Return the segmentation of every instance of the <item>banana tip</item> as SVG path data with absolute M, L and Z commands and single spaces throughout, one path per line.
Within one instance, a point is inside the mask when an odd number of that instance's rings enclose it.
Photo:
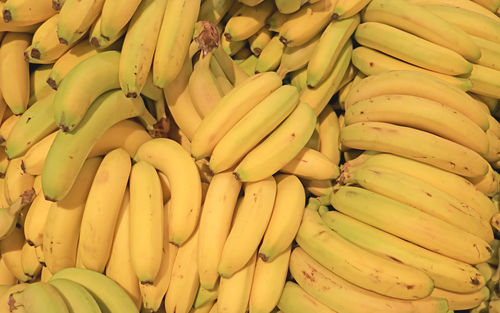
M 58 38 L 60 43 L 66 45 L 68 45 L 68 41 L 65 39 L 61 37 Z
M 39 59 L 41 58 L 41 54 L 39 50 L 35 48 L 32 49 L 30 54 L 32 58 Z
M 61 10 L 62 6 L 62 4 L 60 2 L 56 1 L 52 1 L 52 8 L 57 11 Z
M 90 45 L 95 48 L 100 48 L 100 43 L 98 39 L 96 37 L 92 37 L 90 41 Z
M 264 262 L 268 262 L 269 260 L 269 259 L 264 253 L 260 253 L 258 254 L 259 258 L 261 258 Z
M 10 11 L 8 10 L 3 10 L 3 14 L 2 12 L 4 22 L 6 23 L 10 23 L 8 22 L 12 21 L 12 16 Z
M 52 89 L 57 90 L 58 87 L 56 82 L 53 78 L 49 77 L 46 82 L 47 82 L 47 83 Z

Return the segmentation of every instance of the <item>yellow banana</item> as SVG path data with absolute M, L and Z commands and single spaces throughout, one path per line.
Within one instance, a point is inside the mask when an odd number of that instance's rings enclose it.
M 280 12 L 284 14 L 289 14 L 293 13 L 297 11 L 301 8 L 301 6 L 308 2 L 308 0 L 275 0 L 275 4 L 279 12 Z
M 141 2 L 140 0 L 127 1 L 117 0 L 108 0 L 104 2 L 100 18 L 101 19 L 100 32 L 104 39 L 116 38 L 120 32 L 126 25 L 131 19 Z
M 9 33 L 4 36 L 1 44 L 0 55 L 0 88 L 3 97 L 7 105 L 14 114 L 21 114 L 27 109 L 30 94 L 29 65 L 24 58 L 24 51 L 29 46 L 31 39 L 31 35 L 24 33 Z
M 10 115 L 9 117 L 4 120 L 0 126 L 0 139 L 1 145 L 5 145 L 5 143 L 8 139 L 13 128 L 19 119 L 20 119 L 21 115 Z
M 29 174 L 34 175 L 40 175 L 42 172 L 44 162 L 51 145 L 57 134 L 57 132 L 53 132 L 42 139 L 37 143 L 30 148 L 26 153 L 23 158 L 23 163 L 24 171 Z
M 29 243 L 24 243 L 21 253 L 22 269 L 23 267 L 24 274 L 30 278 L 30 281 L 33 281 L 40 273 L 42 266 L 39 262 L 35 251 L 35 247 L 28 244 Z
M 276 71 L 280 77 L 284 78 L 287 73 L 296 71 L 302 68 L 307 65 L 312 55 L 314 50 L 318 43 L 321 36 L 319 34 L 313 38 L 306 43 L 302 45 L 294 47 L 286 47 L 283 52 L 280 63 L 279 67 Z
M 22 282 L 26 282 L 31 280 L 31 278 L 25 274 L 22 265 L 22 249 L 25 242 L 23 232 L 21 228 L 15 227 L 10 235 L 0 241 L 0 252 L 2 256 L 2 260 L 7 268 L 16 278 L 18 280 Z
M 255 6 L 251 6 L 243 5 L 234 15 L 230 17 L 225 26 L 223 35 L 228 42 L 246 40 L 259 31 L 265 24 L 266 19 L 272 14 L 273 8 L 273 1 L 266 0 Z
M 312 312 L 321 313 L 337 313 L 326 306 L 304 291 L 300 286 L 293 282 L 287 281 L 284 286 L 282 294 L 279 300 L 278 306 L 282 311 L 277 312 L 280 313 L 285 312 L 292 313 Z
M 217 61 L 215 57 L 212 57 L 210 61 L 210 69 L 216 80 L 217 85 L 222 92 L 222 96 L 226 94 L 233 89 L 233 86 L 224 72 L 218 61 Z
M 500 140 L 489 128 L 486 132 L 487 138 L 488 136 L 489 148 L 488 153 L 484 156 L 487 161 L 491 163 L 492 163 L 496 162 L 500 160 Z
M 193 308 L 197 309 L 200 308 L 205 307 L 207 303 L 212 303 L 217 300 L 218 294 L 218 284 L 214 289 L 210 290 L 204 288 L 200 285 L 197 292 L 196 297 L 194 301 Z
M 0 283 L 4 286 L 10 286 L 14 285 L 15 286 L 17 282 L 17 279 L 12 273 L 6 265 L 4 259 L 0 257 Z M 0 298 L 1 299 L 3 295 Z
M 9 299 L 11 294 L 22 291 L 23 290 L 30 284 L 26 283 L 21 283 L 19 284 L 15 284 L 10 287 L 9 288 L 0 298 L 0 312 L 5 313 L 9 313 L 11 308 L 9 304 L 8 305 Z M 18 310 L 22 310 L 22 308 L 17 308 Z
M 34 103 L 46 97 L 54 94 L 56 92 L 47 84 L 47 80 L 49 77 L 50 73 L 52 70 L 53 64 L 49 64 L 45 65 L 39 65 L 35 70 L 30 73 L 30 97 L 29 101 L 28 106 L 30 106 Z
M 70 45 L 78 41 L 87 31 L 98 17 L 103 7 L 104 0 L 66 0 L 59 13 L 59 19 L 57 27 L 57 36 L 62 44 Z
M 275 10 L 273 14 L 267 18 L 265 27 L 269 29 L 269 31 L 274 32 L 279 32 L 281 27 L 284 23 L 289 17 L 289 15 L 279 12 L 279 10 Z
M 130 172 L 131 165 L 130 156 L 125 150 L 119 148 L 108 153 L 103 159 L 97 171 L 88 195 L 82 219 L 82 224 L 80 228 L 79 249 L 81 261 L 85 268 L 99 272 L 103 272 L 110 256 L 112 241 L 120 208 L 124 195 Z
M 339 139 L 340 129 L 337 115 L 331 106 L 327 105 L 322 111 L 318 117 L 318 127 L 320 143 L 320 147 L 319 151 L 330 159 L 334 164 L 338 165 L 340 161 Z
M 49 281 L 49 284 L 54 287 L 58 292 L 63 297 L 66 304 L 73 309 L 75 313 L 80 312 L 99 313 L 101 311 L 97 302 L 89 291 L 79 284 L 69 280 L 65 279 L 57 279 Z
M 215 76 L 212 73 L 210 69 L 210 61 L 212 58 L 212 51 L 205 55 L 201 55 L 199 60 L 195 65 L 192 73 L 189 79 L 189 93 L 194 106 L 201 118 L 205 117 L 220 100 L 223 96 L 222 90 L 220 90 L 217 84 Z
M 239 41 L 228 41 L 226 37 L 222 36 L 220 41 L 221 41 L 220 45 L 224 52 L 225 53 L 230 56 L 235 57 L 236 54 L 241 50 L 245 48 L 246 43 L 247 42 L 243 40 Z
M 303 183 L 306 190 L 310 193 L 318 197 L 324 196 L 329 194 L 334 191 L 333 190 L 333 185 L 331 181 L 329 180 L 304 180 Z
M 490 296 L 490 291 L 487 287 L 483 287 L 483 288 L 475 292 L 465 294 L 452 292 L 436 288 L 433 290 L 432 297 L 446 299 L 451 310 L 466 310 L 474 308 L 480 305 L 483 301 L 487 301 Z
M 307 89 L 307 69 L 308 68 L 304 67 L 291 73 L 291 79 L 290 83 L 291 85 L 296 87 L 300 94 L 303 90 Z
M 210 158 L 210 167 L 213 172 L 216 173 L 226 170 L 233 166 L 240 160 L 260 142 L 264 138 L 276 128 L 294 109 L 298 103 L 298 93 L 295 87 L 285 85 L 277 89 L 258 104 L 248 113 L 226 134 L 222 138 L 215 147 Z
M 361 11 L 368 5 L 371 0 L 338 0 L 333 12 L 333 19 L 345 19 L 353 16 L 357 14 Z
M 229 81 L 235 86 L 239 85 L 250 76 L 244 72 L 231 58 L 230 56 L 223 51 L 222 46 L 213 50 L 214 56 L 226 75 Z M 224 40 L 224 38 L 221 39 Z
M 475 0 L 473 1 L 488 9 L 493 12 L 497 12 L 500 8 L 500 1 L 496 0 Z
M 240 181 L 247 182 L 261 180 L 273 174 L 293 159 L 305 145 L 313 133 L 316 123 L 316 117 L 310 106 L 306 103 L 301 102 L 295 108 L 289 116 L 265 139 L 244 157 L 234 171 Z
M 410 2 L 419 5 L 439 5 L 451 7 L 459 8 L 474 12 L 493 19 L 497 20 L 498 16 L 494 13 L 481 5 L 469 0 L 407 0 Z
M 52 7 L 52 1 L 50 0 L 31 1 L 27 0 L 10 0 L 2 5 L 2 11 L 3 21 L 8 25 L 20 26 L 31 25 L 47 20 L 57 12 Z
M 248 41 L 250 45 L 250 51 L 255 55 L 258 57 L 266 45 L 268 44 L 272 37 L 272 34 L 267 28 L 263 27 L 258 32 L 248 39 Z
M 234 3 L 238 3 L 231 0 L 209 0 L 207 1 L 203 1 L 201 4 L 198 19 L 200 21 L 209 21 L 215 25 L 219 24 L 219 23 L 229 10 Z
M 500 70 L 498 70 L 477 64 L 473 64 L 473 69 L 469 77 L 472 83 L 471 91 L 478 94 L 494 98 L 500 98 L 500 84 L 497 82 L 500 78 Z
M 257 74 L 256 70 L 256 66 L 258 61 L 258 59 L 255 55 L 251 54 L 246 58 L 239 63 L 238 63 L 240 67 L 247 75 L 252 76 L 255 74 Z M 239 60 L 234 60 L 237 61 Z
M 35 178 L 35 177 L 31 175 L 24 172 L 22 164 L 23 162 L 22 158 L 17 158 L 10 161 L 5 174 L 4 189 L 5 194 L 7 202 L 11 205 L 15 201 L 26 192 L 32 190 Z
M 257 62 L 255 68 L 255 73 L 258 73 L 276 70 L 280 64 L 281 59 L 285 48 L 284 44 L 281 42 L 278 36 L 274 36 L 270 41 L 264 48 L 257 58 Z
M 27 243 L 34 246 L 41 246 L 43 241 L 43 236 L 45 225 L 52 202 L 45 199 L 43 194 L 41 193 L 36 196 L 31 204 L 25 221 L 24 228 L 24 232 Z
M 122 47 L 119 68 L 119 78 L 120 86 L 127 96 L 136 97 L 140 94 L 145 84 L 152 65 L 155 48 L 166 5 L 166 0 L 145 0 L 140 3 L 129 24 Z M 118 14 L 114 14 L 109 17 L 119 18 Z M 113 3 L 118 1 L 110 1 Z M 134 3 L 138 1 L 131 1 Z
M 97 49 L 104 49 L 110 46 L 118 40 L 124 35 L 127 30 L 126 26 L 120 29 L 118 33 L 112 37 L 104 36 L 101 32 L 102 15 L 97 18 L 97 19 L 91 27 L 89 33 L 89 41 L 90 45 Z
M 470 182 L 474 184 L 475 188 L 487 196 L 491 197 L 497 194 L 500 190 L 500 178 L 497 172 L 492 168 L 490 164 L 488 164 L 488 171 L 485 175 L 480 177 L 468 178 Z
M 438 78 L 451 85 L 465 91 L 468 91 L 472 89 L 472 83 L 470 78 L 465 78 L 457 77 L 436 72 L 412 65 L 372 49 L 363 46 L 359 46 L 353 50 L 352 57 L 352 63 L 364 74 L 368 76 L 390 71 L 399 70 L 416 71 L 428 74 Z
M 338 165 L 332 162 L 327 156 L 316 150 L 306 147 L 304 147 L 293 159 L 280 169 L 281 172 L 293 174 L 305 179 L 316 180 L 321 180 L 336 179 L 339 175 L 339 169 Z
M 496 70 L 500 70 L 500 44 L 495 42 L 490 41 L 482 38 L 470 35 L 470 37 L 475 44 L 480 48 L 481 52 L 481 56 L 476 62 L 477 64 L 491 68 Z

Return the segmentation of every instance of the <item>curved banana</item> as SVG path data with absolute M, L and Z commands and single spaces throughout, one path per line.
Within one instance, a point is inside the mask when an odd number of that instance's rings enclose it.
M 28 285 L 23 291 L 12 294 L 9 298 L 10 305 L 14 308 L 20 307 L 24 308 L 25 312 L 34 313 L 52 312 L 57 313 L 70 313 L 69 309 L 63 297 L 54 286 L 44 282 L 37 282 Z
M 128 29 L 127 26 L 121 28 L 117 34 L 112 37 L 108 37 L 103 35 L 101 31 L 102 16 L 99 16 L 90 29 L 89 34 L 89 41 L 90 45 L 96 49 L 104 49 L 110 46 L 118 40 L 125 34 Z
M 352 63 L 364 74 L 368 76 L 390 71 L 399 71 L 403 70 L 408 71 L 416 71 L 428 74 L 438 78 L 453 86 L 454 86 L 464 91 L 468 91 L 472 89 L 472 83 L 470 78 L 465 78 L 457 77 L 436 72 L 412 65 L 377 51 L 363 46 L 359 46 L 353 50 L 352 57 Z
M 20 284 L 15 284 L 9 287 L 9 289 L 1 296 L 0 297 L 0 309 L 2 313 L 7 313 L 11 311 L 11 307 L 8 303 L 9 301 L 10 295 L 15 293 L 20 292 L 26 288 L 29 284 L 27 283 L 18 283 Z M 20 312 L 23 308 L 20 307 L 17 308 Z
M 428 250 L 416 245 L 338 212 L 331 211 L 326 213 L 322 214 L 322 218 L 326 225 L 343 237 L 353 243 L 378 255 L 392 259 L 421 270 L 428 274 L 433 280 L 436 287 L 460 293 L 467 293 L 474 292 L 481 289 L 485 284 L 485 279 L 478 270 L 470 265 Z
M 127 96 L 136 97 L 140 94 L 145 84 L 152 65 L 155 48 L 166 5 L 166 0 L 145 0 L 140 3 L 129 24 L 122 47 L 119 66 L 119 78 L 120 86 Z M 113 14 L 114 18 L 119 18 L 119 15 Z M 110 1 L 119 3 L 119 1 Z
M 30 44 L 31 38 L 31 34 L 21 33 L 13 33 L 9 32 L 4 37 L 1 44 L 0 55 L 0 88 L 3 97 L 7 105 L 14 114 L 21 114 L 26 110 L 28 105 L 30 92 L 29 65 L 24 58 L 24 52 Z
M 96 99 L 107 91 L 117 88 L 119 88 L 118 75 L 120 53 L 116 51 L 105 51 L 97 54 L 83 61 L 73 68 L 58 88 L 54 100 L 54 118 L 56 123 L 65 133 L 74 130 L 86 115 L 89 108 Z
M 339 169 L 338 165 L 332 162 L 327 156 L 316 150 L 306 147 L 304 147 L 293 159 L 280 169 L 281 172 L 293 174 L 305 179 L 316 180 L 321 180 L 336 179 L 339 175 Z
M 23 167 L 25 172 L 31 175 L 41 175 L 44 163 L 48 152 L 52 143 L 56 136 L 58 132 L 57 131 L 48 135 L 35 144 L 27 151 L 23 157 Z
M 335 6 L 333 13 L 333 19 L 346 19 L 355 15 L 362 11 L 369 3 L 372 0 L 338 0 Z
M 27 243 L 34 246 L 41 246 L 43 241 L 43 236 L 45 225 L 52 202 L 45 199 L 44 195 L 40 192 L 33 200 L 28 211 L 25 222 L 24 227 L 24 232 Z
M 266 45 L 268 44 L 272 37 L 272 33 L 267 28 L 263 27 L 258 32 L 248 39 L 248 41 L 250 45 L 250 51 L 255 55 L 258 57 Z
M 220 100 L 212 109 L 206 117 L 202 120 L 195 133 L 192 139 L 191 146 L 191 154 L 197 159 L 203 158 L 211 154 L 215 146 L 226 133 L 240 120 L 261 101 L 275 90 L 281 85 L 281 80 L 277 74 L 273 72 L 267 72 L 252 76 L 252 78 L 237 86 Z
M 308 2 L 308 0 L 275 0 L 275 4 L 279 12 L 280 12 L 284 14 L 289 14 L 293 13 L 297 11 L 301 8 L 301 6 Z
M 307 69 L 308 68 L 304 67 L 300 69 L 293 72 L 291 76 L 291 80 L 290 83 L 291 85 L 296 87 L 300 94 L 303 90 L 307 89 Z
M 221 255 L 218 267 L 218 271 L 221 276 L 225 278 L 229 278 L 242 269 L 256 253 L 259 244 L 265 232 L 271 217 L 276 193 L 276 183 L 274 177 L 271 176 L 260 181 L 248 183 L 244 186 L 245 195 L 234 219 L 233 225 L 224 245 Z M 219 298 L 221 295 L 221 287 L 219 287 Z
M 29 277 L 31 281 L 35 280 L 41 272 L 42 266 L 38 260 L 38 258 L 36 254 L 35 247 L 28 244 L 29 243 L 24 243 L 21 254 L 21 261 L 23 270 L 25 275 Z
M 352 104 L 361 100 L 380 95 L 395 94 L 411 95 L 429 99 L 443 104 L 464 114 L 485 130 L 489 128 L 488 116 L 479 105 L 476 100 L 463 91 L 427 74 L 418 72 L 405 70 L 401 71 L 397 71 L 385 72 L 362 79 L 352 90 L 347 97 L 345 105 L 346 110 Z
M 52 7 L 52 1 L 50 0 L 33 1 L 27 0 L 11 0 L 2 5 L 2 14 L 3 20 L 7 25 L 20 26 L 24 26 L 36 24 L 44 21 L 48 19 L 52 16 L 57 13 Z
M 494 42 L 475 36 L 469 35 L 473 42 L 480 48 L 481 52 L 481 56 L 476 62 L 477 64 L 491 68 L 496 70 L 500 70 L 500 43 Z
M 475 292 L 465 294 L 452 292 L 436 288 L 433 290 L 432 297 L 446 299 L 451 310 L 467 310 L 472 309 L 480 305 L 484 301 L 488 300 L 490 296 L 490 291 L 487 287 L 483 287 L 483 288 Z
M 297 284 L 291 281 L 287 281 L 284 287 L 277 306 L 284 311 L 279 311 L 279 313 L 283 312 L 294 313 L 310 312 L 323 313 L 336 313 L 334 311 L 323 304 L 307 293 Z
M 225 26 L 223 35 L 228 42 L 246 40 L 259 31 L 265 24 L 266 19 L 272 14 L 274 6 L 273 5 L 273 1 L 266 0 L 255 6 L 251 6 L 243 5 L 234 15 L 230 17 Z
M 104 0 L 65 0 L 64 4 L 59 12 L 59 19 L 57 27 L 57 33 L 60 43 L 70 45 L 78 41 L 88 30 L 98 17 L 103 7 Z
M 359 287 L 342 278 L 323 266 L 301 248 L 297 247 L 292 251 L 289 268 L 292 275 L 295 280 L 302 289 L 313 298 L 324 304 L 335 312 L 341 312 L 343 311 L 355 313 L 377 312 L 398 313 L 422 312 L 437 313 L 448 313 L 448 306 L 446 301 L 442 299 L 427 298 L 416 300 L 403 300 L 384 296 Z
M 264 48 L 257 58 L 257 62 L 255 68 L 255 73 L 259 73 L 276 70 L 280 64 L 280 63 L 285 47 L 278 36 L 274 36 L 270 41 Z
M 21 228 L 14 227 L 11 233 L 5 238 L 0 241 L 0 252 L 2 256 L 2 260 L 5 265 L 10 272 L 16 277 L 16 279 L 22 282 L 27 282 L 31 280 L 31 278 L 25 274 L 22 265 L 22 249 L 25 242 L 23 231 Z
M 256 71 L 256 67 L 258 59 L 255 55 L 251 54 L 245 59 L 241 60 L 238 64 L 240 67 L 247 75 L 252 76 L 257 73 Z M 237 60 L 235 59 L 235 61 L 239 61 Z
M 55 91 L 47 84 L 47 80 L 52 70 L 53 64 L 47 64 L 45 65 L 39 65 L 34 71 L 30 73 L 30 97 L 28 107 L 34 103 L 55 93 Z
M 48 153 L 42 172 L 42 185 L 45 196 L 48 200 L 56 201 L 62 199 L 68 193 L 72 186 L 75 178 L 85 160 L 99 137 L 109 128 L 120 121 L 140 115 L 145 106 L 141 98 L 126 98 L 121 90 L 115 90 L 106 93 L 99 97 L 90 107 L 81 124 L 74 130 L 70 132 L 65 132 L 59 131 Z M 69 154 L 73 158 L 66 158 Z
M 221 312 L 242 313 L 246 312 L 248 305 L 256 263 L 256 254 L 253 254 L 245 265 L 237 272 L 229 278 L 221 277 L 217 306 L 217 312 Z
M 198 17 L 198 21 L 208 21 L 216 25 L 220 23 L 220 22 L 235 2 L 231 0 L 209 0 L 207 1 L 203 1 L 201 4 Z
M 340 130 L 338 118 L 336 113 L 331 106 L 327 105 L 322 111 L 318 117 L 318 128 L 320 143 L 320 147 L 319 151 L 330 159 L 334 164 L 338 165 L 340 161 L 339 138 Z
M 469 0 L 409 0 L 407 1 L 419 5 L 439 5 L 451 7 L 459 8 L 474 12 L 493 19 L 498 19 L 498 17 L 495 13 L 491 11 L 479 4 Z
M 500 70 L 493 69 L 488 67 L 477 64 L 473 64 L 473 69 L 469 77 L 472 83 L 471 91 L 478 94 L 494 98 L 500 98 L 500 85 L 497 80 L 500 79 Z
M 210 158 L 210 167 L 213 172 L 217 173 L 228 169 L 236 164 L 264 138 L 276 128 L 294 109 L 297 105 L 299 96 L 295 87 L 286 85 L 278 88 L 258 104 L 227 132 L 216 145 Z
M 55 288 L 59 293 L 62 297 L 67 305 L 71 308 L 73 313 L 100 313 L 101 311 L 96 301 L 93 297 L 91 293 L 81 285 L 70 280 L 64 279 L 54 279 L 48 283 Z
M 16 286 L 17 282 L 18 282 L 17 279 L 12 273 L 6 265 L 4 260 L 2 259 L 4 258 L 0 258 L 0 283 L 4 286 Z M 1 296 L 0 294 L 0 300 L 2 299 L 1 297 L 6 294 L 2 294 Z
M 23 162 L 22 158 L 17 158 L 10 161 L 5 174 L 4 189 L 6 199 L 9 204 L 13 203 L 26 192 L 32 190 L 35 178 L 33 175 L 28 174 L 24 172 L 23 167 Z
M 284 49 L 278 69 L 276 71 L 280 77 L 284 78 L 286 74 L 290 72 L 294 72 L 303 68 L 307 65 L 312 55 L 314 50 L 318 43 L 321 36 L 320 33 L 306 43 L 302 45 L 294 47 L 287 47 Z
M 125 150 L 119 148 L 106 154 L 101 163 L 97 171 L 91 187 L 88 194 L 80 229 L 79 248 L 79 254 L 81 261 L 85 268 L 100 272 L 104 272 L 105 267 L 110 255 L 112 247 L 112 241 L 121 205 L 129 177 L 131 165 L 130 156 Z
M 268 28 L 270 32 L 279 32 L 281 27 L 284 23 L 289 17 L 289 15 L 279 12 L 279 10 L 276 10 L 267 19 L 264 27 Z
M 49 281 L 50 282 L 57 279 L 67 279 L 75 282 L 83 286 L 90 292 L 97 302 L 102 311 L 129 313 L 138 313 L 138 310 L 131 298 L 127 294 L 119 285 L 109 278 L 100 273 L 85 269 L 77 268 L 66 268 L 54 274 Z
M 261 180 L 273 174 L 293 159 L 305 145 L 311 136 L 316 125 L 316 117 L 310 106 L 306 103 L 300 102 L 292 112 L 274 131 L 243 158 L 234 171 L 234 173 L 240 181 L 247 182 Z
M 213 53 L 217 61 L 226 75 L 229 81 L 235 86 L 239 85 L 247 79 L 248 79 L 249 75 L 244 72 L 231 58 L 230 56 L 223 51 L 222 46 L 213 50 Z M 223 37 L 222 40 L 223 41 L 225 37 Z
M 468 178 L 469 181 L 474 184 L 475 188 L 487 196 L 492 197 L 497 194 L 500 190 L 500 178 L 497 172 L 492 168 L 490 164 L 488 164 L 488 171 L 485 175 L 480 177 Z
M 14 126 L 17 122 L 20 119 L 21 115 L 11 115 L 4 120 L 3 121 L 0 126 L 0 140 L 1 144 L 5 145 L 6 139 L 7 141 Z
M 153 71 L 153 82 L 156 87 L 164 88 L 174 81 L 181 71 L 183 66 L 183 62 L 187 55 L 193 32 L 195 23 L 197 19 L 200 7 L 201 0 L 176 0 L 174 1 L 168 1 L 165 10 L 164 18 L 159 33 L 154 56 L 152 69 Z
M 224 72 L 222 68 L 219 63 L 215 57 L 212 57 L 210 61 L 210 69 L 216 80 L 217 85 L 222 92 L 223 96 L 230 92 L 233 88 L 233 86 Z
M 197 309 L 206 306 L 206 304 L 216 301 L 218 296 L 218 284 L 214 289 L 210 290 L 204 288 L 200 285 L 197 292 L 196 297 L 194 301 L 193 308 Z
M 210 61 L 212 58 L 212 52 L 208 52 L 205 56 L 201 55 L 199 60 L 194 66 L 193 71 L 190 75 L 188 89 L 189 87 L 189 93 L 194 106 L 201 118 L 203 119 L 220 100 L 223 96 L 222 90 L 220 90 L 217 84 L 215 76 L 212 73 L 210 69 Z
M 141 3 L 141 0 L 126 1 L 118 0 L 108 0 L 104 2 L 100 18 L 101 19 L 100 32 L 105 39 L 110 38 L 116 38 L 120 32 L 126 25 L 129 22 Z

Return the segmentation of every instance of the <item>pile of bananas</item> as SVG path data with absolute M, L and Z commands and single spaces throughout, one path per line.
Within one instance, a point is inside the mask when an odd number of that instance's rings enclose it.
M 188 313 L 448 313 L 453 312 L 500 313 L 500 121 L 500 0 L 8 0 L 0 2 L 0 313 L 129 313 L 145 312 Z

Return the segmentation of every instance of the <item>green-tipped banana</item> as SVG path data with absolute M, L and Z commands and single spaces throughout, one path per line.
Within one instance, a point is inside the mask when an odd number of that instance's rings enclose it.
M 279 301 L 278 306 L 282 311 L 279 312 L 296 313 L 310 312 L 321 313 L 336 313 L 336 312 L 320 302 L 306 292 L 297 284 L 288 280 L 285 285 L 281 296 Z
M 139 116 L 144 108 L 143 102 L 141 98 L 126 98 L 121 90 L 114 90 L 106 93 L 99 97 L 90 107 L 81 124 L 75 130 L 68 132 L 59 132 L 56 137 L 49 151 L 44 165 L 42 177 L 42 185 L 45 198 L 55 201 L 62 199 L 69 192 L 80 169 L 97 139 L 110 127 L 122 120 Z
M 118 69 L 119 69 L 120 53 L 116 51 L 107 51 L 98 54 L 87 59 L 78 64 L 65 78 L 59 86 L 54 99 L 54 116 L 56 124 L 65 132 L 74 130 L 85 116 L 88 109 L 95 99 L 107 91 L 112 89 L 119 88 Z
M 17 307 L 22 307 L 26 313 L 43 313 L 47 312 L 60 313 L 70 313 L 69 308 L 66 304 L 62 296 L 55 287 L 47 283 L 41 282 L 37 282 L 27 286 L 22 292 L 14 293 L 9 297 L 9 303 L 13 309 L 13 313 Z
M 50 286 L 51 285 L 60 293 L 68 307 L 71 308 L 71 313 L 102 313 L 96 301 L 87 289 L 81 285 L 73 281 L 66 279 L 61 278 L 59 279 L 54 279 L 49 282 Z
M 214 24 L 219 24 L 219 23 L 229 10 L 233 4 L 233 0 L 209 0 L 207 1 L 203 1 L 200 8 L 198 19 L 200 21 L 208 21 Z

